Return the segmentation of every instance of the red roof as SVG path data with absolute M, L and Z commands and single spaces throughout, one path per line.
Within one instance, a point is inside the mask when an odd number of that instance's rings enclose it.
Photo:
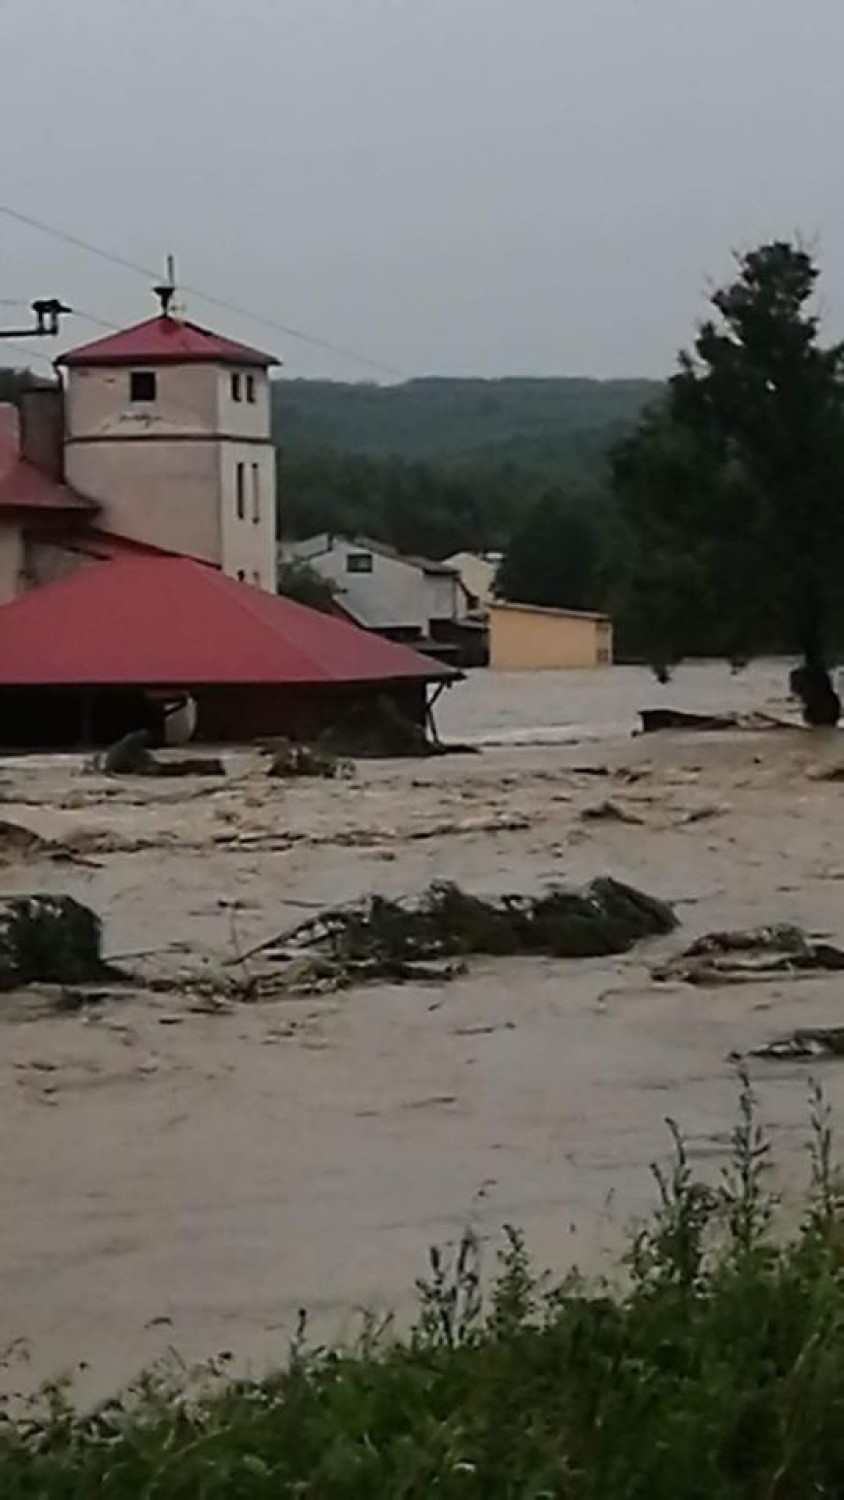
M 219 363 L 256 366 L 266 368 L 279 362 L 274 357 L 251 347 L 221 336 L 194 323 L 169 316 L 159 315 L 141 323 L 66 352 L 55 361 L 59 366 L 190 363 Z
M 0 511 L 7 510 L 30 509 L 57 511 L 80 510 L 92 513 L 96 508 L 93 503 L 79 495 L 69 487 L 21 457 L 19 414 L 16 408 L 10 404 L 1 404 L 0 409 Z
M 332 684 L 451 679 L 458 675 L 449 667 L 346 622 L 231 579 L 207 564 L 177 556 L 136 556 L 86 566 L 60 580 L 37 587 L 0 608 L 0 686 L 141 685 L 165 687 L 197 687 L 210 684 Z

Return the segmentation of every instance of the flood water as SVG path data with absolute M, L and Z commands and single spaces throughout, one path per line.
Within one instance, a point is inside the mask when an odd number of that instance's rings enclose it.
M 841 1023 L 841 992 L 834 975 L 700 989 L 654 982 L 652 966 L 702 931 L 784 920 L 844 940 L 841 782 L 818 779 L 840 756 L 838 735 L 799 731 L 633 737 L 641 706 L 786 711 L 787 665 L 766 663 L 737 678 L 720 666 L 687 667 L 664 689 L 641 669 L 511 676 L 478 673 L 446 695 L 439 718 L 443 736 L 485 745 L 481 753 L 427 761 L 359 764 L 352 780 L 272 784 L 254 752 L 231 755 L 228 780 L 219 786 L 101 780 L 69 757 L 2 764 L 3 816 L 85 854 L 71 863 L 40 855 L 0 865 L 0 890 L 66 890 L 102 915 L 106 950 L 139 974 L 127 995 L 64 1015 L 41 993 L 5 998 L 0 1076 L 2 1221 L 0 1225 L 0 1343 L 17 1351 L 4 1378 L 13 1388 L 76 1367 L 83 1397 L 102 1395 L 172 1347 L 190 1362 L 230 1349 L 239 1369 L 281 1358 L 300 1306 L 308 1308 L 321 1338 L 351 1333 L 361 1306 L 409 1315 L 428 1245 L 453 1246 L 470 1223 L 493 1261 L 504 1223 L 521 1225 L 540 1264 L 610 1270 L 652 1197 L 651 1163 L 667 1152 L 666 1115 L 681 1123 L 695 1169 L 716 1180 L 728 1156 L 738 1086 L 732 1058 L 794 1026 Z M 477 960 L 466 977 L 448 985 L 375 985 L 338 994 L 203 1009 L 196 986 L 313 909 L 372 891 L 408 894 L 446 877 L 478 891 L 535 891 L 550 881 L 578 882 L 609 872 L 677 903 L 681 932 L 615 960 Z M 808 1081 L 819 1066 L 831 1105 L 844 1111 L 844 1064 L 752 1063 L 788 1215 L 797 1212 L 805 1174 Z M 621 806 L 628 822 L 583 817 L 607 798 Z M 167 976 L 170 992 L 149 991 L 143 981 Z

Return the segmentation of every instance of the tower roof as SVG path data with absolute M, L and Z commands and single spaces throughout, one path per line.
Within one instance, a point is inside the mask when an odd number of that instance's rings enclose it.
M 268 368 L 278 363 L 274 356 L 220 335 L 197 324 L 168 315 L 159 315 L 138 324 L 65 352 L 55 361 L 59 366 L 157 365 L 191 363 L 220 363 Z
M 129 685 L 196 688 L 209 684 L 324 685 L 410 681 L 448 681 L 460 676 L 454 669 L 339 619 L 227 577 L 209 565 L 176 555 L 123 557 L 91 564 L 58 581 L 41 585 L 0 608 L 0 686 L 60 686 Z

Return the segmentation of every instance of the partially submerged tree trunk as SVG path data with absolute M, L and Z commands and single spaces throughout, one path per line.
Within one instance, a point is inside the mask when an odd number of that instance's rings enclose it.
M 815 578 L 811 577 L 804 586 L 803 617 L 803 664 L 792 672 L 790 680 L 791 691 L 801 701 L 804 720 L 809 727 L 835 727 L 841 718 L 841 700 L 835 688 L 827 662 L 825 647 L 825 612 L 821 590 Z
M 836 727 L 841 717 L 841 700 L 835 689 L 829 669 L 820 663 L 811 664 L 807 661 L 792 672 L 790 680 L 791 690 L 801 703 L 804 721 L 809 727 Z

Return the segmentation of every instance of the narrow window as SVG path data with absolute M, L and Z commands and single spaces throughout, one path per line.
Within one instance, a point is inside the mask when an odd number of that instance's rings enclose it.
M 254 404 L 256 400 L 256 383 L 254 374 L 247 374 L 245 378 L 246 388 L 246 399 L 249 404 Z
M 258 463 L 252 463 L 252 499 L 253 505 L 252 518 L 254 523 L 259 523 L 261 515 L 260 494 L 260 469 Z
M 260 574 L 257 570 L 253 574 L 253 582 L 256 586 L 260 586 L 261 579 L 260 578 Z
M 130 387 L 129 392 L 130 402 L 155 402 L 157 395 L 157 377 L 156 372 L 143 370 L 131 370 L 129 381 Z
M 237 580 L 241 582 L 245 582 L 245 572 L 242 568 L 237 571 Z
M 241 376 L 239 372 L 235 372 L 231 374 L 231 395 L 234 402 L 241 402 Z
M 360 574 L 373 572 L 373 558 L 371 553 L 367 552 L 351 552 L 347 555 L 346 564 L 346 572 Z
M 236 510 L 238 519 L 244 519 L 245 515 L 245 464 L 242 462 L 238 462 L 236 468 Z

